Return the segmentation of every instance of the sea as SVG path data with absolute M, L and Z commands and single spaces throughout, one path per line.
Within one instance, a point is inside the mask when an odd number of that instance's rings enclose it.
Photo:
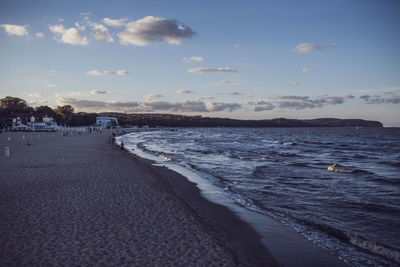
M 222 194 L 249 210 L 267 215 L 298 232 L 310 241 L 353 266 L 400 266 L 400 128 L 357 128 L 347 127 L 345 128 L 190 128 L 137 132 L 125 135 L 123 141 L 127 148 L 154 156 L 163 161 L 176 164 L 198 174 L 220 190 Z

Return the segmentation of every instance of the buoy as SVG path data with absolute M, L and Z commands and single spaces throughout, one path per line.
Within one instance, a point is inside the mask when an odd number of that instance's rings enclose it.
M 26 145 L 29 146 L 31 145 L 29 141 L 30 140 L 27 140 Z
M 121 150 L 124 150 L 124 144 L 125 143 L 121 142 L 120 147 Z

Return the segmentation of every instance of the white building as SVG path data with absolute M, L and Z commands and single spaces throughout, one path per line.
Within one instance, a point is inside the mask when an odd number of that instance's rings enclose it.
M 97 117 L 96 120 L 96 126 L 103 128 L 112 128 L 119 127 L 119 124 L 117 118 L 111 117 Z
M 19 117 L 17 117 L 12 119 L 12 125 L 11 129 L 14 130 L 18 131 L 21 130 L 28 130 L 29 128 L 29 126 L 23 124 L 21 118 Z
M 35 117 L 33 115 L 30 119 L 30 122 L 27 123 L 30 128 L 34 131 L 36 130 L 41 131 L 57 131 L 59 128 L 57 124 L 53 119 L 52 117 L 47 117 L 47 114 L 46 116 L 42 118 L 42 122 L 36 121 Z

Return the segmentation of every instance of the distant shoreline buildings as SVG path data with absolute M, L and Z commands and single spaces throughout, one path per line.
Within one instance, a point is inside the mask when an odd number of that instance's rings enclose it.
M 30 116 L 30 114 L 25 114 L 19 113 L 21 114 L 14 114 L 4 119 L 5 126 L 8 130 L 13 131 L 58 131 L 59 127 L 52 117 L 48 117 L 47 115 L 41 116 Z

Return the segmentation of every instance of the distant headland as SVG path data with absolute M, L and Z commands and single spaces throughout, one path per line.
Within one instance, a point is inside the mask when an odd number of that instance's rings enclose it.
M 378 121 L 374 121 L 358 119 L 321 118 L 304 120 L 280 118 L 257 120 L 243 120 L 226 118 L 178 115 L 168 114 L 135 114 L 113 113 L 107 112 L 109 113 L 99 113 L 103 116 L 108 116 L 117 117 L 121 124 L 137 125 L 141 126 L 146 125 L 150 127 L 162 126 L 163 127 L 383 127 L 382 123 Z

